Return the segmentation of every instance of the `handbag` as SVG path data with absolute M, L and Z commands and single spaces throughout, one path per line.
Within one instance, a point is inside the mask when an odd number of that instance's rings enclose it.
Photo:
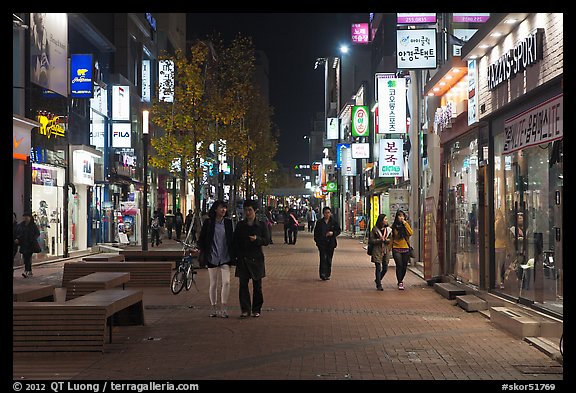
M 38 241 L 39 240 L 35 239 L 32 242 L 32 252 L 35 253 L 40 253 L 42 251 Z
M 409 247 L 409 249 L 408 254 L 410 258 L 416 258 L 414 249 L 410 244 L 407 237 L 405 239 Z

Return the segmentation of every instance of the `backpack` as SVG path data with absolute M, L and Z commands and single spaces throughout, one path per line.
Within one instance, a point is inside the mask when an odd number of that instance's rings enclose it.
M 159 221 L 158 217 L 154 217 L 152 221 L 151 226 L 154 229 L 158 229 L 159 227 Z

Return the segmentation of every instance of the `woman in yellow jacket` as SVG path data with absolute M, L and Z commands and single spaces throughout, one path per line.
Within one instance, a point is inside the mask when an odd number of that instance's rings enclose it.
M 392 253 L 396 267 L 396 275 L 399 290 L 404 290 L 403 280 L 405 275 L 410 258 L 409 253 L 409 238 L 413 233 L 412 228 L 406 220 L 406 214 L 401 210 L 397 210 L 394 221 L 392 225 Z

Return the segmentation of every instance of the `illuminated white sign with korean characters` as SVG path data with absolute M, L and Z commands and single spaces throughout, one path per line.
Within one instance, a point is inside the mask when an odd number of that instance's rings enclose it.
M 410 30 L 397 30 L 397 69 L 432 69 L 436 68 L 436 29 L 412 29 Z
M 403 177 L 403 139 L 379 139 L 379 177 Z
M 378 133 L 406 133 L 406 80 L 403 78 L 390 78 L 390 74 L 376 74 L 378 107 Z

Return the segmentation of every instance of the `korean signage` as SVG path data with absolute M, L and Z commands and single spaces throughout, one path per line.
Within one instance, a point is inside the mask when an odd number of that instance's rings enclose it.
M 158 98 L 160 102 L 173 102 L 174 96 L 174 70 L 175 68 L 173 60 L 159 60 L 159 96 Z
M 548 100 L 537 106 L 508 119 L 504 123 L 504 130 L 505 136 L 503 153 L 507 154 L 523 148 L 550 142 L 559 139 L 563 137 L 563 94 Z
M 490 13 L 453 13 L 453 22 L 472 23 L 482 23 L 487 22 L 490 16 Z
M 339 143 L 337 146 L 336 155 L 336 168 L 341 168 L 342 166 L 342 157 L 343 151 L 344 151 L 350 148 L 350 144 L 343 143 Z
M 534 64 L 543 58 L 543 37 L 544 29 L 538 28 L 531 34 L 516 44 L 514 48 L 506 52 L 495 62 L 488 66 L 487 71 L 488 89 L 492 90 L 502 83 L 515 77 L 517 73 L 524 71 L 529 66 Z
M 351 150 L 352 158 L 355 159 L 368 159 L 370 151 L 369 147 L 369 143 L 352 143 L 351 146 Z
M 326 191 L 329 192 L 337 192 L 337 182 L 329 181 L 326 185 Z
M 341 172 L 342 176 L 354 176 L 357 174 L 356 165 L 356 160 L 352 159 L 351 152 L 351 148 L 346 148 L 341 151 Z
M 112 142 L 111 147 L 131 147 L 131 123 L 113 123 L 112 128 Z
M 352 25 L 351 37 L 353 43 L 362 44 L 367 44 L 370 42 L 369 35 L 369 23 L 356 23 Z
M 397 24 L 432 24 L 436 23 L 436 13 L 397 13 Z
M 357 137 L 365 137 L 369 136 L 369 115 L 368 106 L 352 106 L 352 136 Z
M 68 21 L 66 13 L 30 13 L 30 77 L 32 82 L 51 91 L 66 97 L 68 96 Z
M 476 62 L 476 60 L 468 60 L 468 120 L 468 125 L 472 125 L 478 121 L 478 98 L 476 92 L 478 81 L 478 72 Z
M 121 120 L 130 121 L 130 101 L 129 86 L 120 86 L 116 85 L 112 87 L 112 120 Z
M 327 118 L 327 125 L 326 130 L 327 128 L 327 134 L 326 139 L 331 140 L 333 140 L 338 139 L 339 129 L 338 124 L 339 126 L 338 118 Z
M 72 54 L 70 61 L 71 66 L 70 77 L 70 89 L 71 97 L 76 98 L 91 98 L 93 93 L 93 58 L 91 54 Z
M 142 60 L 142 89 L 141 93 L 143 102 L 150 102 L 151 90 L 150 82 L 151 75 L 150 70 L 151 64 L 150 60 Z
M 406 80 L 403 78 L 389 78 L 390 74 L 376 74 L 378 109 L 378 129 L 379 133 L 406 133 Z
M 413 29 L 411 30 L 397 30 L 397 69 L 431 69 L 436 68 L 436 29 Z
M 403 177 L 403 139 L 379 139 L 379 177 Z

